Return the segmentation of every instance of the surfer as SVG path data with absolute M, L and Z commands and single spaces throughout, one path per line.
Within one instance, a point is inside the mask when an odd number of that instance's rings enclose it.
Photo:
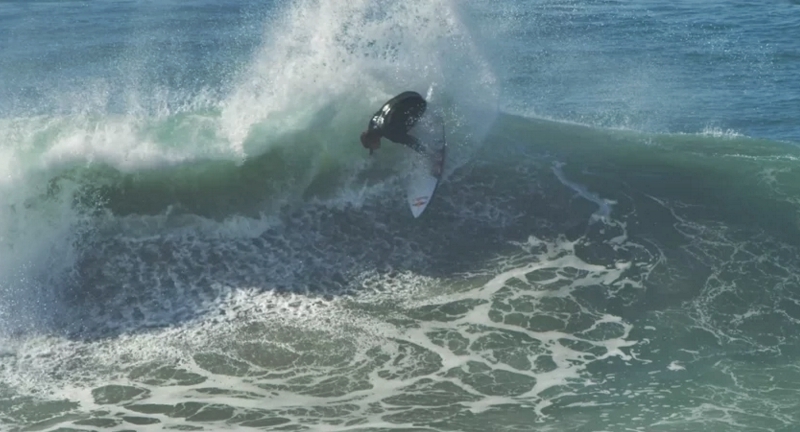
M 371 153 L 380 147 L 381 138 L 386 138 L 393 142 L 407 146 L 423 156 L 417 160 L 416 167 L 410 174 L 407 192 L 408 203 L 415 218 L 420 216 L 428 205 L 442 177 L 446 146 L 444 123 L 439 115 L 425 115 L 428 103 L 420 94 L 412 91 L 406 91 L 387 101 L 370 119 L 367 129 L 360 134 L 361 144 Z M 415 136 L 409 133 L 413 128 Z M 425 168 L 431 170 L 426 173 Z M 419 122 L 419 127 L 414 128 Z
M 366 130 L 360 136 L 362 145 L 370 151 L 370 155 L 380 147 L 381 138 L 385 138 L 393 142 L 405 145 L 418 152 L 424 154 L 425 148 L 418 139 L 407 133 L 424 114 L 428 104 L 421 95 L 412 91 L 406 91 L 389 100 L 373 115 Z

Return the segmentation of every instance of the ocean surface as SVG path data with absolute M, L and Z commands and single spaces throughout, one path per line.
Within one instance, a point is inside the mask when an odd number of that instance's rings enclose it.
M 544 0 L 26 1 L 0 1 L 0 430 L 7 431 L 582 431 L 800 431 L 800 3 L 796 0 Z M 405 90 L 418 90 L 445 119 L 449 147 L 444 179 L 426 213 L 414 220 L 404 200 L 411 151 L 387 141 L 371 158 L 357 138 L 381 103 Z

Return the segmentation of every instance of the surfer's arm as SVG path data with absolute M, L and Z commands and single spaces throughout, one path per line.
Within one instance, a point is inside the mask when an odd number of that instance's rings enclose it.
M 374 150 L 380 148 L 380 141 L 384 134 L 383 119 L 379 111 L 371 118 L 367 128 L 361 135 L 360 138 L 362 145 L 369 150 L 371 156 Z

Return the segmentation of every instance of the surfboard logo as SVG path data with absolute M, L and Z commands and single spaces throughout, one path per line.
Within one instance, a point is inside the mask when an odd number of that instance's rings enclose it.
M 419 197 L 415 198 L 412 204 L 414 207 L 418 207 L 422 206 L 426 204 L 428 200 L 428 197 L 426 196 L 422 197 Z

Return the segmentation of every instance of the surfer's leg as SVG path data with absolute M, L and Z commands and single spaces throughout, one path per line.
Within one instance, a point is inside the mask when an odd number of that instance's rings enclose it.
M 432 173 L 435 177 L 439 177 L 442 174 L 444 162 L 443 153 L 437 152 L 432 155 L 432 163 L 433 161 Z
M 444 160 L 442 152 L 435 151 L 431 151 L 417 139 L 410 135 L 406 135 L 403 140 L 399 142 L 411 148 L 423 156 L 430 159 L 432 163 L 431 174 L 436 177 L 438 177 L 442 174 Z
M 425 146 L 415 137 L 411 135 L 407 134 L 397 141 L 402 144 L 407 146 L 413 150 L 423 155 L 427 154 L 426 150 L 427 150 Z

